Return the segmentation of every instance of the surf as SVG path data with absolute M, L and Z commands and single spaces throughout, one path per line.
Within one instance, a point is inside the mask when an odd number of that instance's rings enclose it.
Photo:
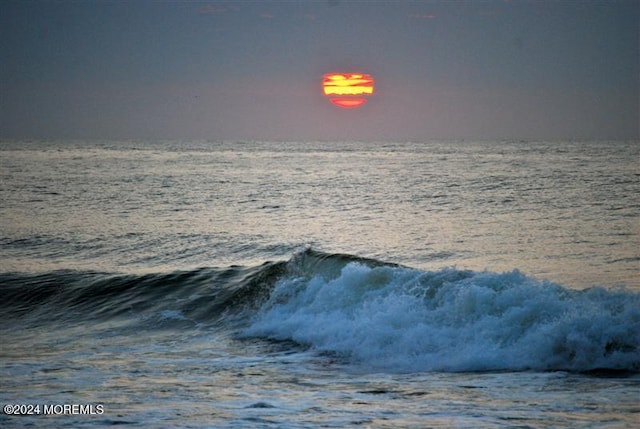
M 0 277 L 4 299 L 0 306 L 5 316 L 0 326 L 7 331 L 16 326 L 40 329 L 55 326 L 90 326 L 107 323 L 128 328 L 126 332 L 165 329 L 181 332 L 196 330 L 218 334 L 223 332 L 241 341 L 275 341 L 292 348 L 328 355 L 366 371 L 412 372 L 429 371 L 573 371 L 580 372 L 621 371 L 640 372 L 640 295 L 622 288 L 608 289 L 600 287 L 578 290 L 528 276 L 517 270 L 501 273 L 446 268 L 426 271 L 378 260 L 306 249 L 283 261 L 274 261 L 255 266 L 205 267 L 193 270 L 141 275 L 134 275 L 66 270 L 38 274 L 2 273 Z
M 550 282 L 531 278 L 516 270 L 504 273 L 478 272 L 448 268 L 435 271 L 426 271 L 339 255 L 331 256 L 308 252 L 300 256 L 296 273 L 279 279 L 268 298 L 243 334 L 280 340 L 291 340 L 320 352 L 333 354 L 367 370 L 402 372 L 443 371 L 565 370 L 582 372 L 607 370 L 637 372 L 640 368 L 640 295 L 624 290 L 609 290 L 597 287 L 584 290 L 572 290 Z

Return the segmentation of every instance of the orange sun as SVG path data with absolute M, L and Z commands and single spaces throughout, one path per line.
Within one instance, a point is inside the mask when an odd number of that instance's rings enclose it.
M 328 73 L 323 76 L 323 92 L 325 96 L 329 96 L 332 103 L 340 107 L 347 108 L 353 108 L 361 106 L 365 104 L 367 100 L 365 97 L 370 96 L 374 94 L 374 80 L 371 75 L 362 73 Z

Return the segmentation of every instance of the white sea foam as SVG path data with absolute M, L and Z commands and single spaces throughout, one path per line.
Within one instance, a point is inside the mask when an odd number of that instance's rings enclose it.
M 404 371 L 442 370 L 447 371 L 515 370 L 551 370 L 555 369 L 585 371 L 602 368 L 632 370 L 640 370 L 640 295 L 623 290 L 613 291 L 599 288 L 577 291 L 534 279 L 516 271 L 501 274 L 450 269 L 428 272 L 405 268 L 384 266 L 372 267 L 352 261 L 336 276 L 330 277 L 324 273 L 281 280 L 255 321 L 245 332 L 249 335 L 291 340 L 309 345 L 316 350 L 339 353 L 357 364 L 381 370 Z

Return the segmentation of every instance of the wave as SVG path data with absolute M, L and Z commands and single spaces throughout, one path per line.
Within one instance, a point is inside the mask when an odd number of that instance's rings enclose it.
M 280 280 L 244 334 L 306 344 L 316 350 L 341 356 L 368 369 L 405 372 L 424 371 L 566 370 L 575 371 L 615 370 L 640 371 L 640 295 L 628 291 L 593 288 L 581 291 L 568 289 L 552 283 L 534 279 L 516 271 L 505 273 L 477 272 L 449 268 L 436 271 L 424 271 L 403 267 L 333 256 L 306 254 L 306 268 Z
M 48 326 L 52 323 L 86 324 L 91 321 L 122 320 L 137 329 L 225 329 L 241 338 L 259 338 L 289 342 L 340 358 L 368 370 L 401 372 L 432 371 L 566 370 L 579 372 L 601 370 L 640 372 L 640 294 L 622 289 L 595 288 L 575 290 L 529 277 L 516 270 L 508 273 L 477 272 L 450 268 L 428 271 L 342 254 L 328 254 L 309 249 L 295 255 L 288 261 L 270 262 L 254 267 L 205 268 L 189 271 L 138 276 L 69 271 L 36 274 L 0 273 L 0 283 L 4 297 L 0 307 L 5 316 L 0 326 Z
M 120 319 L 127 320 L 131 323 L 145 323 L 147 328 L 159 327 L 153 321 L 162 320 L 161 328 L 170 328 L 169 320 L 189 320 L 202 325 L 222 323 L 229 314 L 253 307 L 266 299 L 277 278 L 281 276 L 286 264 L 282 262 L 268 262 L 260 266 L 250 268 L 234 266 L 225 269 L 209 268 L 160 274 L 134 275 L 117 275 L 105 273 L 66 271 L 56 271 L 42 274 L 0 273 L 0 286 L 5 299 L 0 305 L 0 310 L 5 316 L 3 322 L 19 321 L 35 327 L 52 323 L 74 323 Z

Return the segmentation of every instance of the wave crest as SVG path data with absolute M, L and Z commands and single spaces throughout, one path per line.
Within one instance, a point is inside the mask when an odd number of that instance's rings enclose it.
M 4 315 L 0 328 L 7 329 L 50 326 L 56 322 L 90 327 L 90 322 L 115 321 L 136 331 L 155 328 L 179 330 L 199 329 L 224 330 L 234 336 L 293 341 L 318 351 L 337 355 L 365 369 L 397 372 L 434 371 L 559 370 L 581 371 L 608 370 L 640 372 L 640 294 L 621 289 L 592 288 L 580 291 L 528 277 L 517 270 L 505 273 L 479 272 L 450 268 L 433 271 L 425 271 L 345 254 L 328 254 L 308 249 L 283 262 L 270 262 L 254 267 L 203 268 L 190 271 L 136 276 L 70 271 L 59 271 L 41 274 L 0 273 L 3 296 L 0 308 Z
M 536 280 L 516 271 L 501 274 L 451 269 L 429 271 L 343 259 L 339 262 L 331 258 L 330 270 L 313 270 L 282 278 L 245 334 L 281 340 L 292 340 L 324 352 L 336 353 L 360 365 L 373 369 L 405 372 L 418 371 L 554 370 L 589 371 L 602 369 L 632 371 L 640 371 L 640 295 L 621 290 L 615 291 L 597 288 L 582 291 L 570 290 L 555 284 Z

